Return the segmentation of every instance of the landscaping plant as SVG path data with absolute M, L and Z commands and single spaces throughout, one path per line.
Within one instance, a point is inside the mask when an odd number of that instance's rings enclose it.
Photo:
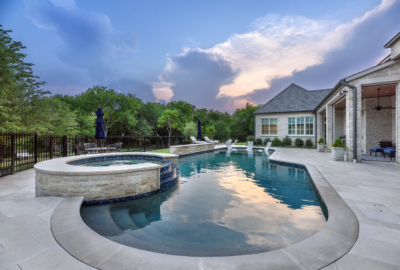
M 325 144 L 325 142 L 323 138 L 320 138 L 317 143 L 321 144 Z
M 251 135 L 247 137 L 247 141 L 254 141 L 254 136 Z
M 282 141 L 282 146 L 291 146 L 292 144 L 292 140 L 289 136 L 285 136 L 283 140 Z
M 330 146 L 332 147 L 345 147 L 342 141 L 338 138 L 336 139 L 335 139 L 334 143 Z
M 297 138 L 295 141 L 295 145 L 296 147 L 300 147 L 304 146 L 304 142 L 301 138 Z
M 282 146 L 282 141 L 278 138 L 274 138 L 272 141 L 272 145 L 273 147 L 277 147 Z
M 255 144 L 258 145 L 262 145 L 262 139 L 259 138 L 255 140 Z
M 311 139 L 307 139 L 305 143 L 305 146 L 308 148 L 312 148 L 313 147 L 313 143 L 312 143 Z

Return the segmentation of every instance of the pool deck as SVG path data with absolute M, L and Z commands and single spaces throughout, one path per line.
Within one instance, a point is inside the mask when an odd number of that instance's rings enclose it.
M 400 166 L 390 162 L 367 162 L 355 164 L 346 162 L 332 162 L 330 153 L 320 153 L 315 150 L 282 148 L 276 154 L 274 158 L 288 162 L 314 165 L 323 176 L 340 195 L 355 214 L 359 222 L 359 235 L 355 244 L 349 252 L 337 261 L 324 269 L 400 269 L 400 214 Z M 0 269 L 94 269 L 76 259 L 57 244 L 50 229 L 50 220 L 54 211 L 63 199 L 54 197 L 34 198 L 35 190 L 34 170 L 30 169 L 0 179 Z M 240 269 L 240 266 L 232 265 L 232 269 Z M 64 226 L 75 226 L 66 221 Z

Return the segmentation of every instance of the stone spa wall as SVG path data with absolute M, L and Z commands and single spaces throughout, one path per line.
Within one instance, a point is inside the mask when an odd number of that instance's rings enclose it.
M 36 173 L 36 187 L 35 189 L 36 197 L 51 196 L 68 197 L 83 196 L 85 201 L 101 200 L 126 197 L 151 192 L 160 189 L 160 174 L 166 173 L 173 168 L 175 169 L 179 164 L 172 165 L 171 161 L 177 161 L 177 155 L 161 154 L 156 154 L 165 160 L 163 165 L 151 163 L 145 163 L 132 165 L 116 166 L 98 167 L 76 166 L 67 163 L 77 161 L 77 157 L 70 157 L 51 160 L 38 163 L 34 166 Z M 113 154 L 100 154 L 96 155 L 85 155 L 79 159 L 86 159 L 91 157 L 108 156 Z M 140 153 L 144 155 L 151 155 L 148 153 Z M 114 154 L 115 155 L 124 155 L 122 154 Z
M 201 144 L 192 144 L 176 146 L 171 146 L 170 148 L 170 152 L 171 154 L 180 155 L 184 155 L 189 154 L 206 151 L 214 150 L 215 148 L 215 144 L 209 143 L 203 143 Z

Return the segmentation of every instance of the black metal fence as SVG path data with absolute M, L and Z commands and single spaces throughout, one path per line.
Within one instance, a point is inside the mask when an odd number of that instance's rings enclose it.
M 84 143 L 95 143 L 99 146 L 104 146 L 121 142 L 122 146 L 121 152 L 143 152 L 169 148 L 168 143 L 170 137 L 164 136 L 109 136 L 104 140 L 95 140 L 94 136 L 66 136 L 40 135 L 29 133 L 0 133 L 0 177 L 22 170 L 32 168 L 37 162 L 61 157 L 74 156 L 79 154 L 79 147 Z M 180 145 L 190 143 L 189 137 L 179 136 L 172 136 L 170 140 L 171 145 Z

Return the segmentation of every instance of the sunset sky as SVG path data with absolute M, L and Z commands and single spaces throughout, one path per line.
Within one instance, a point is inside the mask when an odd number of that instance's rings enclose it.
M 26 46 L 27 61 L 35 64 L 34 73 L 48 84 L 43 88 L 53 93 L 76 94 L 97 84 L 107 86 L 123 93 L 134 93 L 145 102 L 152 101 L 167 102 L 173 100 L 182 100 L 192 103 L 198 108 L 216 109 L 231 112 L 249 102 L 257 105 L 264 103 L 293 82 L 311 90 L 333 87 L 338 80 L 376 64 L 390 52 L 382 46 L 400 31 L 400 1 L 392 0 L 318 1 L 314 0 L 300 1 L 169 1 L 43 0 L 0 0 L 0 24 L 7 30 L 12 30 L 11 37 Z

